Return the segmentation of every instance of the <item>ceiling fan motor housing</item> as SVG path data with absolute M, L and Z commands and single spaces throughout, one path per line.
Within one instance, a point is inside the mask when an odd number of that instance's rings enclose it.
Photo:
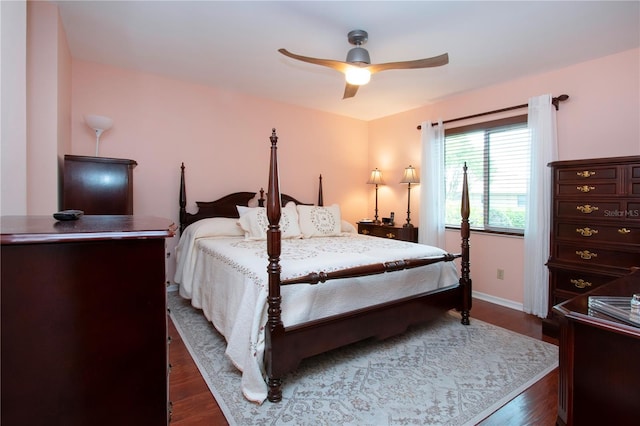
M 346 62 L 351 63 L 362 63 L 369 64 L 371 63 L 370 58 L 368 51 L 360 46 L 364 44 L 368 41 L 368 33 L 363 30 L 353 30 L 348 33 L 348 39 L 349 43 L 355 45 L 356 47 L 350 50 L 347 55 Z
M 361 47 L 356 47 L 351 49 L 350 49 L 347 55 L 346 62 L 351 63 L 361 63 L 370 64 L 370 58 L 369 54 L 367 50 Z

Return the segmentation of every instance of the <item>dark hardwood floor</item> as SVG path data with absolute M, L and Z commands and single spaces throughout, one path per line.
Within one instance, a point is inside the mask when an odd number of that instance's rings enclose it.
M 170 400 L 172 401 L 173 411 L 171 424 L 175 426 L 224 425 L 228 424 L 170 319 L 169 322 L 169 333 L 172 339 L 169 349 L 170 362 L 172 366 L 170 377 Z M 555 425 L 557 410 L 558 370 L 556 369 L 480 423 L 484 426 L 493 425 L 534 425 L 538 426 Z M 474 299 L 471 317 L 538 339 L 557 344 L 556 340 L 543 336 L 541 320 L 534 316 L 480 300 Z

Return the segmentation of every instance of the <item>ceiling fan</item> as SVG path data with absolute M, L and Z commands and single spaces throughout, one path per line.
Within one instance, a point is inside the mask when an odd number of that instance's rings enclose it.
M 353 30 L 348 33 L 348 41 L 357 47 L 350 49 L 347 55 L 346 61 L 341 61 L 308 57 L 294 54 L 282 48 L 278 50 L 282 54 L 294 59 L 331 68 L 344 73 L 346 77 L 346 84 L 343 99 L 354 97 L 360 85 L 368 84 L 371 74 L 386 70 L 395 69 L 412 69 L 434 67 L 446 65 L 449 61 L 447 53 L 434 57 L 409 61 L 393 62 L 378 64 L 371 64 L 370 57 L 368 51 L 361 46 L 367 42 L 368 38 L 368 33 L 363 30 Z

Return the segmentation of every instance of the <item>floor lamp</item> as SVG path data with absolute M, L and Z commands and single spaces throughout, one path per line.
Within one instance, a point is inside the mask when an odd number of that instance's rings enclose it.
M 411 184 L 419 184 L 420 181 L 415 169 L 410 165 L 404 170 L 404 175 L 400 183 L 404 183 L 408 184 L 408 190 L 407 221 L 402 227 L 414 227 L 410 222 L 410 196 Z
M 383 184 L 381 172 L 377 168 L 372 171 L 367 184 L 375 184 L 375 218 L 374 223 L 379 224 L 381 223 L 378 217 L 378 185 Z

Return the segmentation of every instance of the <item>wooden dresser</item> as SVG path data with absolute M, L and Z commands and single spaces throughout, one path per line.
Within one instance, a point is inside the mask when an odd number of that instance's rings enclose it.
M 550 272 L 549 307 L 549 317 L 545 324 L 545 333 L 553 335 L 557 325 L 551 308 L 557 304 L 596 288 L 618 277 L 628 274 L 631 266 L 640 266 L 640 156 L 622 157 L 553 162 L 549 164 L 553 171 L 552 225 L 550 256 L 547 266 Z
M 64 156 L 63 201 L 63 209 L 75 209 L 80 210 L 89 215 L 133 215 L 133 169 L 137 164 L 135 160 L 69 155 Z
M 369 235 L 377 237 L 394 239 L 418 243 L 418 227 L 400 227 L 370 223 L 358 222 L 358 233 L 365 235 Z
M 174 226 L 169 219 L 129 216 L 85 216 L 76 221 L 58 222 L 50 216 L 5 216 L 1 218 L 1 406 L 0 423 L 5 426 L 18 425 L 166 425 L 168 421 L 168 374 L 167 319 L 165 276 L 165 238 L 174 236 Z

